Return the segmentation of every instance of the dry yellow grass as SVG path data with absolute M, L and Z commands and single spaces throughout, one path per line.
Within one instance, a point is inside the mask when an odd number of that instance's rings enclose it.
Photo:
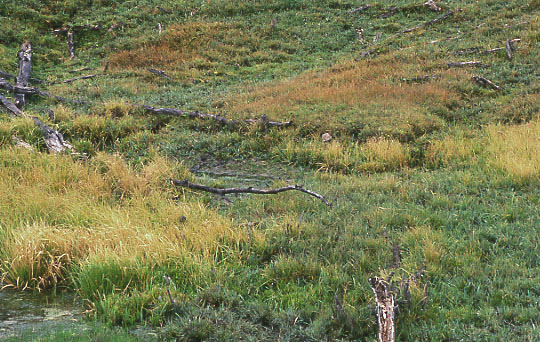
M 522 182 L 527 180 L 540 178 L 540 121 L 534 121 L 524 124 L 513 126 L 492 125 L 486 128 L 488 135 L 487 150 L 489 153 L 489 163 L 493 166 Z
M 65 267 L 73 263 L 82 265 L 89 260 L 141 260 L 151 262 L 165 262 L 170 258 L 186 256 L 212 263 L 215 254 L 226 249 L 233 249 L 240 243 L 247 240 L 247 231 L 233 226 L 232 222 L 198 202 L 178 201 L 172 199 L 173 194 L 167 182 L 167 178 L 185 176 L 188 172 L 180 165 L 173 165 L 168 161 L 158 157 L 138 172 L 133 171 L 120 157 L 100 154 L 89 165 L 74 163 L 68 156 L 55 156 L 17 150 L 1 150 L 0 157 L 0 196 L 3 200 L 0 204 L 0 235 L 3 281 L 23 288 L 29 284 L 41 288 L 50 286 L 62 277 Z M 255 232 L 250 239 L 259 239 Z

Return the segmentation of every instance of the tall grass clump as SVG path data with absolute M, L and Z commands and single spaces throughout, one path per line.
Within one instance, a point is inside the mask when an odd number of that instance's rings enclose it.
M 519 182 L 524 183 L 540 179 L 540 121 L 533 121 L 528 123 L 515 126 L 491 125 L 486 129 L 488 134 L 487 150 L 489 153 L 489 164 L 497 169 L 501 170 Z

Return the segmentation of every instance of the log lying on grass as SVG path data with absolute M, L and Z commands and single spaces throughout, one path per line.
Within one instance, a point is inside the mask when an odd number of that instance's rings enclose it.
M 33 120 L 35 125 L 42 131 L 44 137 L 45 143 L 47 147 L 49 152 L 54 153 L 59 153 L 64 151 L 67 149 L 73 150 L 73 146 L 68 143 L 64 140 L 63 135 L 59 132 L 53 129 L 36 117 L 27 115 L 12 102 L 5 97 L 0 93 L 0 101 L 5 108 L 10 112 L 10 116 L 15 117 L 29 117 Z
M 319 199 L 328 206 L 332 205 L 321 195 L 310 190 L 305 189 L 301 186 L 297 185 L 291 185 L 283 187 L 272 189 L 256 189 L 251 187 L 245 188 L 220 188 L 210 187 L 203 185 L 192 183 L 187 180 L 172 180 L 173 184 L 177 186 L 181 186 L 196 190 L 204 191 L 224 196 L 228 194 L 248 193 L 255 194 L 277 194 L 283 192 L 292 190 L 296 190 L 310 195 L 315 197 Z
M 264 115 L 259 119 L 250 119 L 240 120 L 228 119 L 222 116 L 214 114 L 201 113 L 196 111 L 185 111 L 177 109 L 169 108 L 156 108 L 151 106 L 145 105 L 140 106 L 151 113 L 157 114 L 170 115 L 175 116 L 213 120 L 224 125 L 228 125 L 235 126 L 242 124 L 250 124 L 259 123 L 265 127 L 269 126 L 278 127 L 287 127 L 291 125 L 292 121 L 281 122 L 271 121 Z

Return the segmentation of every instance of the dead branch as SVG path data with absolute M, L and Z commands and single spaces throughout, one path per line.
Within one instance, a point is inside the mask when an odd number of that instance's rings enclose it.
M 172 79 L 172 77 L 166 74 L 164 71 L 155 69 L 153 68 L 148 68 L 147 70 L 152 73 L 158 76 L 168 79 Z
M 68 52 L 71 60 L 72 59 L 75 57 L 74 52 L 74 51 L 73 32 L 71 31 L 70 30 L 67 34 L 67 38 Z
M 509 59 L 512 59 L 514 50 L 513 42 L 511 40 L 507 40 L 505 43 L 505 48 L 507 55 Z
M 310 195 L 315 197 L 319 199 L 328 206 L 332 205 L 321 195 L 310 190 L 305 189 L 301 186 L 297 185 L 291 185 L 283 187 L 272 189 L 258 189 L 250 187 L 246 188 L 220 188 L 210 187 L 203 185 L 192 183 L 187 180 L 172 180 L 173 184 L 177 186 L 181 186 L 196 190 L 204 191 L 224 196 L 228 194 L 248 193 L 255 194 L 277 194 L 283 192 L 292 190 L 296 190 Z
M 419 83 L 434 79 L 436 79 L 440 76 L 434 75 L 425 75 L 421 76 L 417 76 L 410 78 L 405 78 L 401 80 L 408 83 Z
M 391 267 L 395 268 L 399 267 L 401 264 L 401 258 L 400 260 L 401 252 L 400 247 L 397 243 L 393 243 L 392 249 L 393 251 L 393 266 Z
M 236 126 L 242 124 L 250 124 L 259 123 L 263 126 L 286 127 L 292 125 L 292 121 L 281 122 L 269 121 L 266 116 L 263 115 L 260 119 L 250 119 L 240 120 L 228 119 L 224 117 L 219 115 L 202 113 L 195 111 L 185 111 L 177 109 L 169 108 L 157 108 L 150 106 L 145 105 L 141 105 L 144 109 L 155 114 L 160 114 L 184 117 L 204 119 L 210 119 L 218 122 L 224 125 L 229 125 Z
M 161 11 L 167 14 L 171 14 L 172 13 L 171 11 L 166 9 L 159 6 L 156 7 L 156 8 Z
M 408 33 L 418 29 L 433 25 L 434 24 L 438 22 L 446 19 L 451 16 L 455 13 L 455 11 L 451 11 L 447 13 L 430 21 L 425 22 L 421 24 L 405 30 L 399 32 L 398 34 Z
M 0 77 L 13 80 L 13 82 L 16 82 L 17 76 L 10 73 L 0 70 Z M 35 83 L 46 83 L 46 81 L 39 79 L 30 77 L 30 82 Z
M 57 153 L 62 152 L 67 149 L 73 149 L 73 146 L 66 142 L 63 137 L 61 133 L 53 129 L 40 120 L 39 118 L 25 114 L 23 111 L 16 107 L 14 103 L 8 100 L 7 98 L 0 94 L 0 101 L 11 113 L 10 115 L 13 117 L 28 117 L 32 119 L 34 123 L 43 133 L 45 142 L 49 152 L 53 153 Z
M 474 61 L 469 61 L 465 62 L 452 62 L 447 64 L 448 67 L 463 67 L 467 66 L 480 67 L 488 67 L 489 65 Z
M 430 0 L 425 3 L 422 5 L 428 7 L 432 10 L 438 12 L 442 11 L 441 10 L 441 6 L 440 8 L 433 0 Z
M 18 56 L 19 71 L 16 80 L 16 86 L 21 87 L 27 87 L 29 83 L 32 67 L 31 63 L 32 57 L 32 47 L 30 43 L 26 42 L 21 45 L 21 49 Z M 21 93 L 15 93 L 15 105 L 21 109 L 26 103 L 25 94 Z
M 11 84 L 4 79 L 0 77 L 0 88 L 8 91 L 14 94 L 34 95 L 35 94 L 46 97 L 50 97 L 60 102 L 66 102 L 80 104 L 87 104 L 87 101 L 69 99 L 49 93 L 50 92 L 43 91 L 35 87 L 22 87 Z
M 368 279 L 375 297 L 376 311 L 379 331 L 378 334 L 379 342 L 395 342 L 395 303 L 394 294 L 390 291 L 388 281 L 376 277 Z
M 99 76 L 96 74 L 91 75 L 81 76 L 70 79 L 63 81 L 63 83 L 69 83 L 77 80 L 88 79 L 93 78 Z
M 502 88 L 491 81 L 483 77 L 476 75 L 474 76 L 472 76 L 473 81 L 483 87 L 490 88 L 497 91 L 502 90 Z
M 350 14 L 352 14 L 363 11 L 371 7 L 373 7 L 373 5 L 369 4 L 365 5 L 364 5 L 360 7 L 353 9 L 348 12 Z
M 56 35 L 69 32 L 69 31 L 73 31 L 94 30 L 100 30 L 101 28 L 102 27 L 98 24 L 94 25 L 87 24 L 89 25 L 78 25 L 68 26 L 57 29 L 52 30 L 52 32 Z
M 75 70 L 67 71 L 70 73 L 76 73 L 78 72 L 90 70 L 90 68 L 88 67 L 83 67 Z

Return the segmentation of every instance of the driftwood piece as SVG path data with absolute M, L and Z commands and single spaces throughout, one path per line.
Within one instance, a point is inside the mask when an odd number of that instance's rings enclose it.
M 148 68 L 147 70 L 152 73 L 158 76 L 168 79 L 172 79 L 172 77 L 166 74 L 164 71 L 155 69 L 153 68 Z
M 70 83 L 77 80 L 88 79 L 93 78 L 99 76 L 96 74 L 91 75 L 81 76 L 70 79 L 63 81 L 63 83 Z
M 46 97 L 50 97 L 60 102 L 66 102 L 80 104 L 87 104 L 87 101 L 69 99 L 49 93 L 50 92 L 43 91 L 35 87 L 21 87 L 11 84 L 4 79 L 0 77 L 0 88 L 8 91 L 15 94 L 33 95 L 35 94 Z
M 472 61 L 468 61 L 466 62 L 452 62 L 447 64 L 448 67 L 464 67 L 468 66 L 479 67 L 485 67 L 489 66 L 489 65 L 481 63 L 482 62 Z
M 67 39 L 68 51 L 70 58 L 71 59 L 75 58 L 74 51 L 73 32 L 71 31 L 70 30 L 67 34 Z
M 18 55 L 18 61 L 19 71 L 16 80 L 16 86 L 21 87 L 27 87 L 29 84 L 32 67 L 31 63 L 32 59 L 32 45 L 28 42 L 26 42 L 21 45 L 21 49 Z M 20 108 L 21 108 L 26 104 L 25 93 L 15 93 L 15 105 Z
M 395 342 L 395 302 L 394 295 L 391 290 L 388 281 L 376 277 L 368 279 L 375 297 L 375 301 L 378 325 L 378 336 L 379 342 Z
M 491 81 L 483 77 L 476 75 L 474 76 L 472 76 L 473 81 L 481 86 L 488 88 L 490 88 L 497 91 L 502 90 L 502 88 Z
M 160 114 L 176 116 L 193 118 L 208 119 L 213 120 L 224 125 L 229 125 L 236 126 L 242 124 L 250 124 L 259 123 L 264 126 L 283 127 L 287 127 L 292 125 L 292 121 L 281 122 L 277 122 L 268 120 L 266 116 L 263 115 L 260 119 L 250 119 L 240 120 L 228 119 L 224 117 L 219 115 L 202 113 L 195 111 L 185 111 L 177 109 L 169 108 L 156 108 L 151 106 L 143 105 L 141 107 L 150 112 L 156 114 Z
M 506 42 L 505 40 L 505 48 L 508 58 L 511 59 L 513 58 L 513 54 L 514 50 L 513 42 L 511 40 L 507 40 Z
M 292 190 L 296 190 L 310 195 L 315 197 L 319 199 L 328 206 L 332 205 L 321 195 L 310 190 L 305 189 L 301 186 L 297 185 L 291 185 L 283 187 L 272 189 L 258 189 L 250 187 L 246 188 L 220 188 L 210 187 L 203 185 L 192 183 L 187 180 L 172 180 L 173 184 L 177 186 L 181 186 L 196 190 L 204 191 L 224 196 L 228 194 L 248 193 L 255 194 L 277 194 L 283 192 Z

